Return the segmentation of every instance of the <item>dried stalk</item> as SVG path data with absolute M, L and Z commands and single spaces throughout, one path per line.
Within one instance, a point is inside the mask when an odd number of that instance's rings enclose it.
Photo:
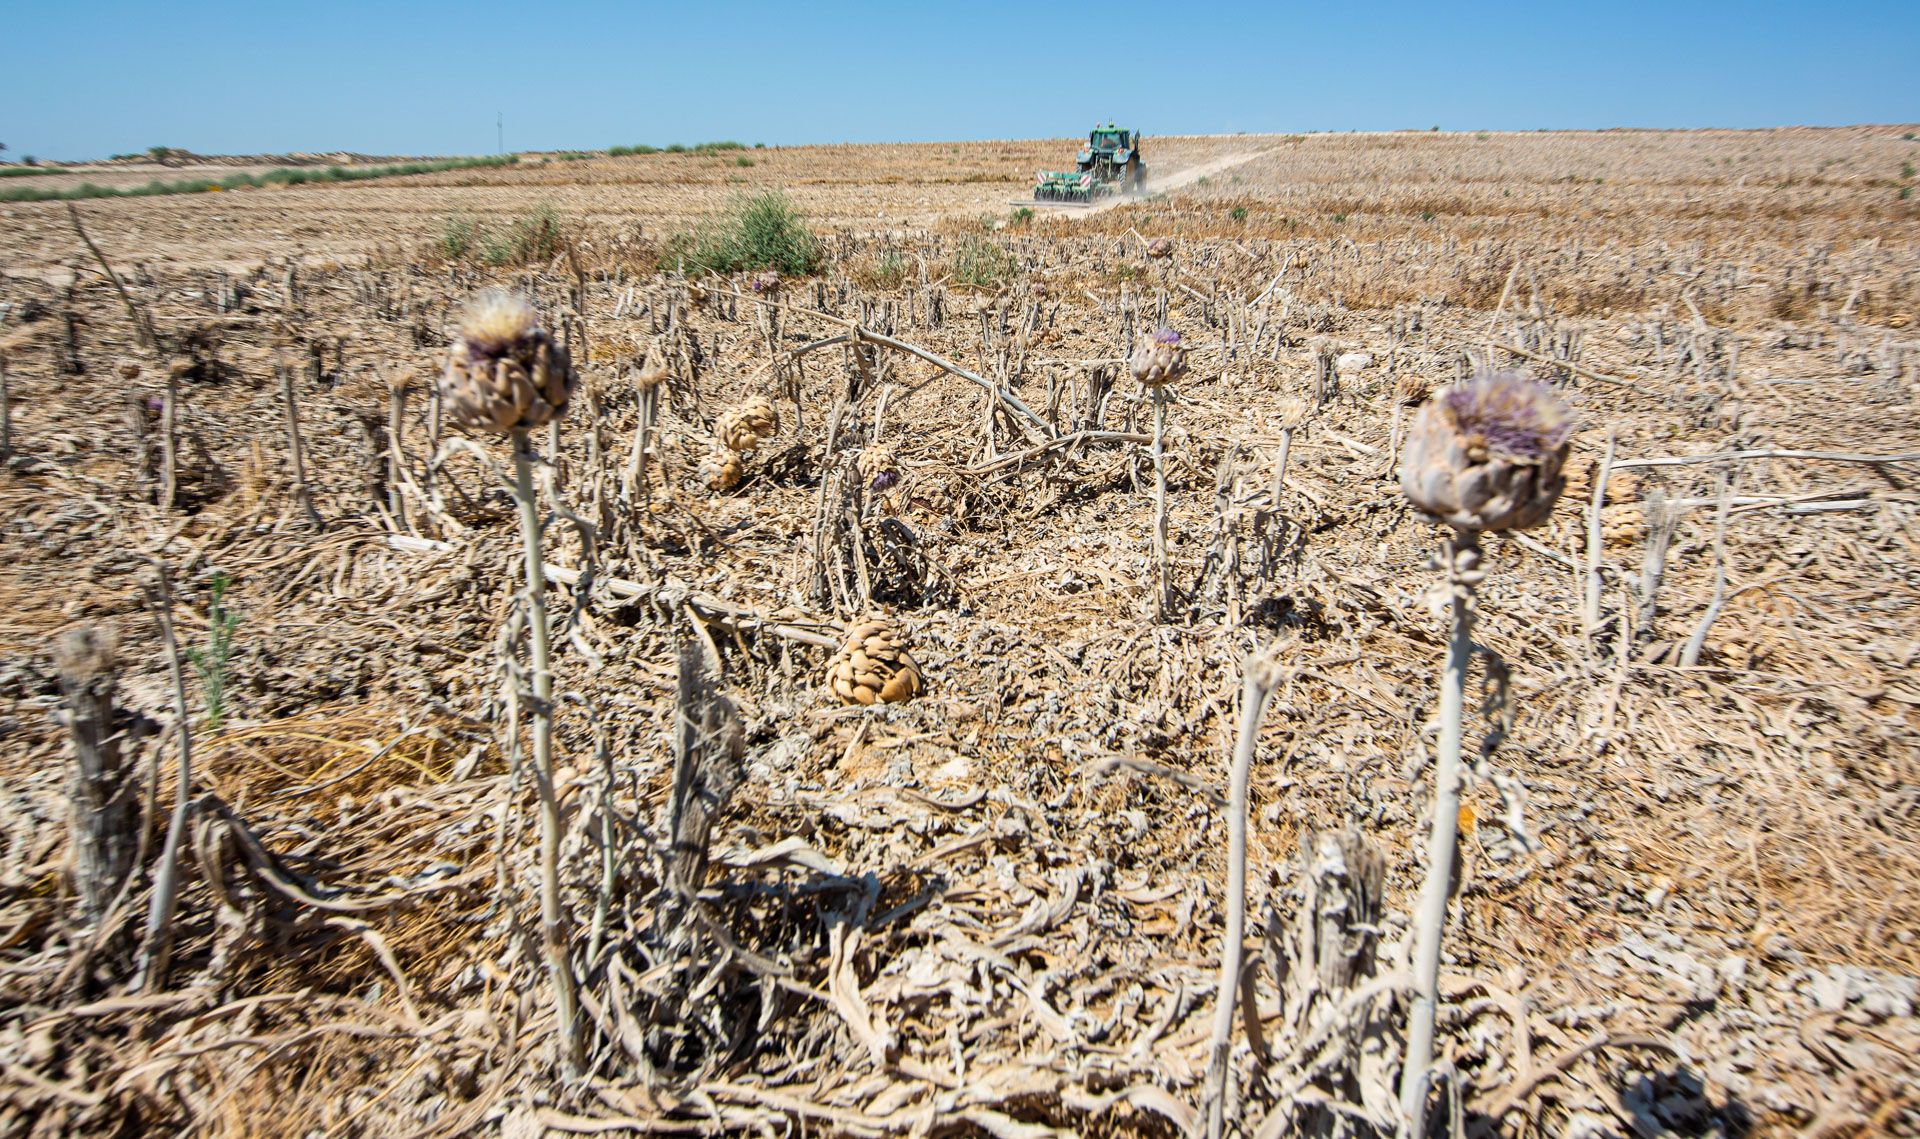
M 1249 657 L 1244 668 L 1240 718 L 1230 778 L 1229 821 L 1228 910 L 1223 940 L 1208 1075 L 1208 1139 L 1220 1139 L 1225 1130 L 1231 1059 L 1231 1031 L 1243 962 L 1246 916 L 1246 861 L 1250 770 L 1265 709 L 1280 676 L 1277 659 L 1270 652 Z
M 11 401 L 10 382 L 7 369 L 7 359 L 5 351 L 0 351 L 0 466 L 10 463 L 13 455 L 12 440 Z
M 549 628 L 545 598 L 546 585 L 541 545 L 542 527 L 537 497 L 533 486 L 531 442 L 526 428 L 514 430 L 512 440 L 515 463 L 514 495 L 518 504 L 524 545 L 533 694 L 530 707 L 534 756 L 533 775 L 540 806 L 540 880 L 543 947 L 554 996 L 554 1010 L 561 1041 L 563 1063 L 570 1076 L 582 1070 L 583 1058 L 565 916 L 561 906 L 558 866 L 561 824 L 559 805 L 553 781 L 553 683 Z
M 1617 439 L 1613 432 L 1609 432 L 1605 450 L 1595 473 L 1587 519 L 1587 573 L 1583 611 L 1585 638 L 1592 653 L 1599 652 L 1595 639 L 1599 627 L 1602 586 L 1601 564 L 1605 553 L 1601 515 L 1605 502 L 1606 487 L 1611 474 Z
M 1163 387 L 1156 387 L 1152 393 L 1154 423 L 1152 453 L 1155 476 L 1155 517 L 1153 535 L 1153 548 L 1157 573 L 1155 620 L 1165 620 L 1171 606 L 1169 595 L 1170 586 L 1167 545 L 1168 532 L 1166 494 L 1166 475 L 1164 453 L 1164 438 L 1167 410 L 1167 393 Z
M 77 234 L 96 258 L 104 274 L 111 282 L 123 303 L 134 326 L 137 342 L 144 348 L 157 349 L 159 341 L 150 319 L 138 308 L 102 251 L 84 229 L 77 208 L 69 201 L 68 210 L 71 222 Z
M 278 375 L 289 442 L 291 466 L 294 478 L 296 500 L 311 527 L 317 531 L 325 529 L 325 523 L 314 507 L 307 482 L 302 438 L 298 413 L 298 404 L 293 387 L 292 370 L 281 362 L 276 365 Z
M 178 444 L 177 431 L 179 376 L 175 369 L 169 368 L 162 408 L 161 440 L 162 448 L 162 467 L 159 505 L 162 510 L 173 510 L 177 499 L 178 475 Z
M 1461 751 L 1465 683 L 1472 652 L 1475 588 L 1483 576 L 1478 532 L 1459 528 L 1442 550 L 1452 628 L 1440 693 L 1440 729 L 1426 874 L 1414 920 L 1413 992 L 1409 1014 L 1405 1065 L 1402 1072 L 1401 1105 L 1412 1135 L 1424 1135 L 1426 1100 L 1432 1071 L 1441 945 L 1449 900 L 1454 889 L 1453 870 L 1456 854 L 1463 769 Z
M 192 776 L 191 731 L 184 677 L 171 612 L 172 596 L 165 566 L 156 562 L 156 583 L 146 591 L 161 633 L 174 700 L 177 752 L 176 797 L 155 878 L 133 992 L 141 992 L 163 984 L 170 959 L 179 887 L 179 857 L 187 827 Z
M 112 637 L 88 628 L 63 633 L 54 646 L 54 655 L 76 759 L 70 782 L 71 817 L 70 839 L 73 855 L 75 890 L 85 922 L 99 921 L 132 867 L 137 836 L 133 776 L 115 730 L 114 692 L 117 682 L 117 664 Z
M 1715 578 L 1712 598 L 1698 625 L 1684 647 L 1679 661 L 1682 667 L 1695 667 L 1711 628 L 1722 610 L 1727 597 L 1726 534 L 1731 498 L 1730 478 L 1723 472 L 1719 477 L 1714 545 L 1714 560 Z

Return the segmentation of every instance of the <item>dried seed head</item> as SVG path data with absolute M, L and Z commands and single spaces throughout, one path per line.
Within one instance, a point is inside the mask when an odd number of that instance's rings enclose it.
M 563 416 L 578 379 L 567 353 L 539 326 L 536 312 L 524 299 L 499 291 L 487 291 L 468 303 L 441 380 L 442 401 L 451 422 L 467 429 L 495 433 L 540 427 Z
M 658 386 L 668 378 L 667 354 L 657 341 L 650 344 L 642 365 L 633 377 L 636 388 L 642 391 L 649 390 Z
M 779 427 L 778 414 L 771 401 L 763 396 L 754 396 L 724 411 L 715 421 L 715 432 L 725 447 L 736 452 L 749 452 L 757 448 L 762 441 L 777 434 Z
M 1163 259 L 1170 258 L 1174 251 L 1174 244 L 1171 238 L 1162 236 L 1153 239 L 1147 244 L 1146 255 L 1152 259 Z
M 1283 430 L 1293 430 L 1303 426 L 1310 417 L 1314 408 L 1311 401 L 1297 394 L 1284 394 L 1277 400 L 1276 409 Z
M 778 272 L 771 270 L 767 270 L 753 276 L 750 280 L 750 287 L 755 294 L 773 294 L 779 290 L 781 282 Z
M 1171 329 L 1160 329 L 1150 341 L 1137 348 L 1130 362 L 1130 369 L 1134 379 L 1143 386 L 1151 388 L 1161 387 L 1184 375 L 1187 369 L 1185 349 L 1181 346 L 1179 334 Z
M 1401 405 L 1411 407 L 1416 406 L 1425 401 L 1431 392 L 1431 385 L 1425 377 L 1411 372 L 1403 372 L 1398 375 L 1395 386 L 1395 398 Z
M 1417 507 L 1459 528 L 1486 531 L 1530 528 L 1545 520 L 1564 485 L 1562 473 L 1572 428 L 1571 415 L 1561 399 L 1522 372 L 1482 372 L 1446 390 L 1420 408 L 1408 433 L 1401 476 L 1403 494 Z
M 826 671 L 827 684 L 844 704 L 896 703 L 910 699 L 920 691 L 921 674 L 909 652 L 910 642 L 904 630 L 886 620 L 872 620 L 853 626 L 840 649 L 830 661 Z
M 727 493 L 737 488 L 744 478 L 745 470 L 743 461 L 738 453 L 716 447 L 705 457 L 697 476 L 702 484 L 715 493 Z
M 887 489 L 898 481 L 897 458 L 894 449 L 886 444 L 874 444 L 863 449 L 855 459 L 855 469 L 862 482 L 875 492 Z

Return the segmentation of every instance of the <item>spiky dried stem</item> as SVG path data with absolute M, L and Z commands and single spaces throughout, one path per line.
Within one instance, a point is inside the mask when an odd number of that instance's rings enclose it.
M 1232 1023 L 1243 965 L 1246 916 L 1246 869 L 1250 771 L 1265 710 L 1279 677 L 1276 659 L 1270 653 L 1250 655 L 1244 667 L 1240 718 L 1232 764 L 1228 810 L 1229 840 L 1227 883 L 1227 919 L 1223 939 L 1208 1076 L 1207 1111 L 1208 1139 L 1220 1139 L 1225 1130 L 1231 1062 Z
M 1425 1109 L 1433 1055 L 1441 948 L 1449 900 L 1454 889 L 1453 873 L 1458 833 L 1463 765 L 1461 755 L 1465 683 L 1472 652 L 1475 589 L 1481 578 L 1479 532 L 1460 528 L 1442 550 L 1451 619 L 1449 646 L 1440 689 L 1440 727 L 1426 873 L 1414 919 L 1413 993 L 1409 1014 L 1405 1063 L 1402 1074 L 1401 1105 L 1412 1135 L 1424 1135 Z
M 1154 425 L 1152 451 L 1155 479 L 1155 513 L 1153 544 L 1157 576 L 1155 620 L 1165 620 L 1170 609 L 1167 541 L 1168 535 L 1164 439 L 1167 411 L 1167 391 L 1162 387 L 1152 389 Z
M 553 779 L 553 684 L 549 629 L 545 599 L 546 584 L 541 544 L 541 518 L 533 483 L 531 443 L 527 429 L 519 428 L 512 432 L 515 467 L 514 493 L 519 509 L 524 548 L 533 695 L 531 714 L 534 760 L 533 775 L 540 807 L 540 874 L 542 939 L 554 996 L 554 1010 L 561 1041 L 563 1063 L 570 1076 L 581 1071 L 583 1059 L 565 917 L 561 908 L 559 880 L 560 810 Z

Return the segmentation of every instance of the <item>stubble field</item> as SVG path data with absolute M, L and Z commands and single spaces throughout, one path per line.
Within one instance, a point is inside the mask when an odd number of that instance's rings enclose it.
M 0 1133 L 400 1135 L 499 1133 L 1167 1134 L 1205 1128 L 1225 903 L 1228 776 L 1245 661 L 1265 653 L 1279 682 L 1251 768 L 1249 950 L 1221 1115 L 1249 1135 L 1390 1133 L 1410 914 L 1421 876 L 1445 622 L 1432 605 L 1442 531 L 1401 499 L 1394 455 L 1420 400 L 1482 365 L 1528 368 L 1575 408 L 1570 488 L 1547 525 L 1487 540 L 1469 695 L 1460 882 L 1445 935 L 1439 1054 L 1464 1135 L 1871 1135 L 1920 1131 L 1920 680 L 1920 204 L 1910 192 L 1920 148 L 1907 126 L 1788 131 L 1149 137 L 1150 197 L 1091 213 L 1014 211 L 1035 170 L 1071 161 L 1071 141 L 813 147 L 553 161 L 356 183 L 77 203 L 89 249 L 63 202 L 0 204 L 0 322 L 11 454 L 0 480 Z M 453 432 L 432 393 L 463 301 L 490 284 L 530 297 L 581 373 L 566 419 L 535 436 L 554 629 L 563 944 L 580 991 L 584 1075 L 565 1075 L 543 956 L 520 550 L 506 443 Z M 104 896 L 80 887 L 71 837 L 76 718 L 61 678 L 110 676 L 130 849 Z M 688 274 L 686 234 L 767 189 L 782 191 L 820 240 L 812 274 Z M 909 703 L 843 707 L 822 676 L 847 629 L 880 616 L 902 631 L 923 681 Z M 1125 360 L 1162 326 L 1180 332 L 1192 365 L 1165 407 L 1166 570 L 1156 563 L 1152 405 Z M 1351 976 L 1314 975 L 1298 926 L 1337 881 L 1352 892 Z M 727 410 L 760 395 L 780 420 L 725 491 L 711 489 Z M 178 894 L 161 953 L 147 928 L 178 802 Z M 55 648 L 79 629 L 117 644 L 91 673 Z M 740 753 L 681 731 L 700 717 Z

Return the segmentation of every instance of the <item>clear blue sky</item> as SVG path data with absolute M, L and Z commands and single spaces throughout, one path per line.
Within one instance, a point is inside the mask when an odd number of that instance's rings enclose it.
M 502 4 L 486 0 L 263 2 L 21 2 L 9 5 L 0 57 L 0 137 L 13 157 L 86 158 L 168 144 L 206 153 L 348 150 L 386 154 L 492 153 L 496 111 L 504 112 L 509 150 L 728 139 L 772 144 L 1063 136 L 1111 116 L 1153 134 L 1409 128 L 1504 129 L 1886 123 L 1920 120 L 1920 0 L 1805 0 L 1468 3 L 1337 0 L 1202 4 L 1113 2 L 845 3 Z

